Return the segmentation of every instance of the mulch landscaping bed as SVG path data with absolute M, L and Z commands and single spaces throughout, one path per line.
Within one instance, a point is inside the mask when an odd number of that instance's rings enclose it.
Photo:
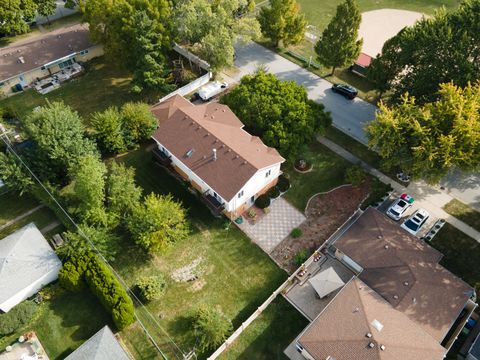
M 369 185 L 366 183 L 360 187 L 356 187 L 349 185 L 338 188 L 328 193 L 315 195 L 308 204 L 305 213 L 307 219 L 300 227 L 303 233 L 303 235 L 295 239 L 290 236 L 286 238 L 274 249 L 270 255 L 276 262 L 290 274 L 294 272 L 297 268 L 293 260 L 295 255 L 302 249 L 306 249 L 310 255 L 317 249 L 357 210 L 362 201 L 369 194 Z

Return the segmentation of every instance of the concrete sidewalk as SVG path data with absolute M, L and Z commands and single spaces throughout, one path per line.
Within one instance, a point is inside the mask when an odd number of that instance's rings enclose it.
M 335 143 L 323 137 L 318 136 L 318 141 L 325 146 L 342 157 L 351 162 L 359 165 L 368 172 L 376 177 L 385 184 L 390 184 L 395 191 L 401 193 L 407 193 L 415 198 L 415 203 L 420 207 L 424 208 L 433 216 L 437 218 L 442 218 L 458 229 L 479 242 L 480 242 L 480 232 L 471 227 L 458 219 L 445 212 L 442 207 L 454 198 L 440 189 L 435 188 L 421 181 L 416 182 L 412 182 L 406 187 L 401 185 L 384 174 L 366 163 L 354 155 Z

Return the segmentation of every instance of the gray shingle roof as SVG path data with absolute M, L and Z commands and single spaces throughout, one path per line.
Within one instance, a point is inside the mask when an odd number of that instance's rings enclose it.
M 56 278 L 58 272 L 62 265 L 60 260 L 51 248 L 35 224 L 30 223 L 0 241 L 0 307 L 2 311 L 7 311 L 18 302 L 23 300 L 25 297 L 13 301 L 12 299 L 29 287 L 51 273 L 56 272 L 52 277 Z
M 95 334 L 72 353 L 64 359 L 66 360 L 130 360 L 129 356 L 121 346 L 108 326 L 105 326 Z

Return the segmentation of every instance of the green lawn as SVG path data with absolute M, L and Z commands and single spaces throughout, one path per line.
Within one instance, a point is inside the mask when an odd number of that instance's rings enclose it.
M 90 291 L 85 291 L 78 293 L 74 293 L 64 292 L 61 288 L 52 290 L 58 294 L 50 300 L 44 301 L 39 307 L 35 320 L 12 336 L 0 338 L 0 349 L 4 349 L 6 345 L 12 342 L 22 334 L 29 331 L 35 331 L 50 359 L 55 360 L 59 360 L 64 358 L 106 324 L 112 327 L 111 318 L 101 306 L 97 299 L 92 295 Z M 58 285 L 52 285 L 54 288 Z
M 126 102 L 131 101 L 143 101 L 152 102 L 157 101 L 163 95 L 159 92 L 146 94 L 147 95 L 137 95 L 130 92 L 130 85 L 131 77 L 129 73 L 107 64 L 104 58 L 100 57 L 91 61 L 86 64 L 87 69 L 86 73 L 79 77 L 61 85 L 61 87 L 45 95 L 39 93 L 33 89 L 29 89 L 22 93 L 0 100 L 0 107 L 5 107 L 14 110 L 18 115 L 20 119 L 27 115 L 34 107 L 44 105 L 47 101 L 62 101 L 76 110 L 84 117 L 88 117 L 92 112 L 101 111 L 110 106 L 120 106 Z
M 453 9 L 459 5 L 461 1 L 459 0 L 407 0 L 403 1 L 399 0 L 358 0 L 358 4 L 362 12 L 385 8 L 390 8 L 408 10 L 420 12 L 428 14 L 433 14 L 436 9 L 444 5 L 448 10 Z M 309 23 L 317 27 L 318 31 L 322 31 L 336 12 L 336 8 L 343 0 L 297 0 L 300 5 L 302 11 L 306 16 Z
M 477 265 L 480 258 L 480 243 L 465 234 L 448 223 L 447 222 L 444 226 L 432 240 L 431 245 L 444 254 L 441 264 L 453 273 L 471 285 L 476 287 L 480 292 L 480 267 Z
M 480 213 L 467 205 L 455 199 L 453 199 L 443 207 L 446 212 L 464 222 L 469 225 L 475 229 L 480 231 Z
M 16 222 L 0 231 L 0 239 L 1 239 L 12 233 L 18 229 L 26 225 L 31 222 L 35 223 L 39 230 L 40 230 L 51 223 L 57 220 L 56 215 L 52 211 L 45 207 L 43 207 L 32 214 L 26 217 L 21 220 Z
M 150 153 L 144 147 L 118 159 L 137 169 L 137 183 L 144 188 L 146 193 L 153 191 L 159 194 L 170 193 L 187 207 L 192 230 L 190 238 L 178 243 L 163 255 L 149 258 L 138 252 L 128 239 L 124 239 L 123 252 L 113 264 L 131 286 L 141 275 L 165 274 L 168 280 L 168 287 L 163 299 L 149 303 L 148 308 L 179 346 L 186 352 L 192 349 L 195 344 L 195 339 L 192 333 L 190 319 L 195 309 L 202 303 L 220 306 L 222 310 L 233 322 L 235 329 L 286 279 L 286 273 L 278 268 L 268 256 L 232 224 L 228 230 L 224 229 L 225 220 L 214 218 L 203 204 L 198 201 L 181 183 L 152 162 Z M 146 337 L 142 343 L 138 328 L 135 332 L 125 331 L 122 335 L 134 355 L 139 359 L 149 359 L 154 352 Z M 200 272 L 199 280 L 192 282 L 174 282 L 169 275 L 175 270 L 190 264 L 197 259 L 201 259 L 198 268 Z M 140 310 L 139 315 L 144 319 L 164 351 L 171 355 L 176 352 L 163 334 Z M 200 354 L 200 358 L 205 358 L 207 354 Z
M 34 208 L 38 206 L 38 202 L 31 196 L 25 195 L 20 197 L 15 191 L 10 191 L 1 195 L 0 196 L 0 226 L 1 226 L 21 215 L 27 211 Z
M 289 359 L 282 353 L 285 349 L 300 333 L 308 324 L 307 320 L 280 295 L 275 301 L 271 303 L 263 313 L 239 336 L 231 347 L 219 357 L 223 360 L 248 360 L 252 359 L 261 360 L 278 360 Z
M 315 194 L 329 190 L 345 183 L 344 178 L 345 169 L 351 165 L 348 161 L 342 158 L 325 147 L 315 140 L 304 152 L 303 156 L 308 162 L 313 164 L 312 171 L 304 174 L 299 173 L 293 169 L 293 165 L 289 163 L 285 164 L 282 170 L 288 174 L 290 178 L 292 187 L 285 195 L 285 198 L 296 207 L 303 212 L 309 198 Z

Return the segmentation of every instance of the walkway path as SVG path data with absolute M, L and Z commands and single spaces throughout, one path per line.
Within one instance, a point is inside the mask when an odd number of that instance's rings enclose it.
M 277 245 L 285 238 L 289 235 L 294 228 L 299 226 L 306 219 L 304 215 L 284 199 L 280 197 L 272 202 L 271 206 L 269 208 L 269 213 L 267 214 L 254 224 L 250 224 L 246 218 L 242 224 L 238 225 L 242 231 L 246 233 L 248 237 L 264 250 L 269 255 Z
M 1 226 L 0 227 L 0 231 L 19 221 L 32 214 L 38 210 L 44 207 L 44 205 L 40 205 L 20 215 Z
M 445 212 L 442 207 L 453 199 L 450 195 L 443 191 L 427 184 L 422 181 L 412 182 L 406 187 L 401 185 L 384 174 L 361 160 L 354 155 L 335 143 L 323 137 L 318 137 L 319 142 L 350 162 L 358 164 L 368 172 L 376 177 L 385 184 L 390 184 L 395 191 L 401 193 L 407 193 L 415 198 L 415 203 L 424 208 L 433 216 L 437 218 L 442 218 L 458 229 L 479 242 L 480 242 L 480 232 L 471 227 L 458 219 Z

